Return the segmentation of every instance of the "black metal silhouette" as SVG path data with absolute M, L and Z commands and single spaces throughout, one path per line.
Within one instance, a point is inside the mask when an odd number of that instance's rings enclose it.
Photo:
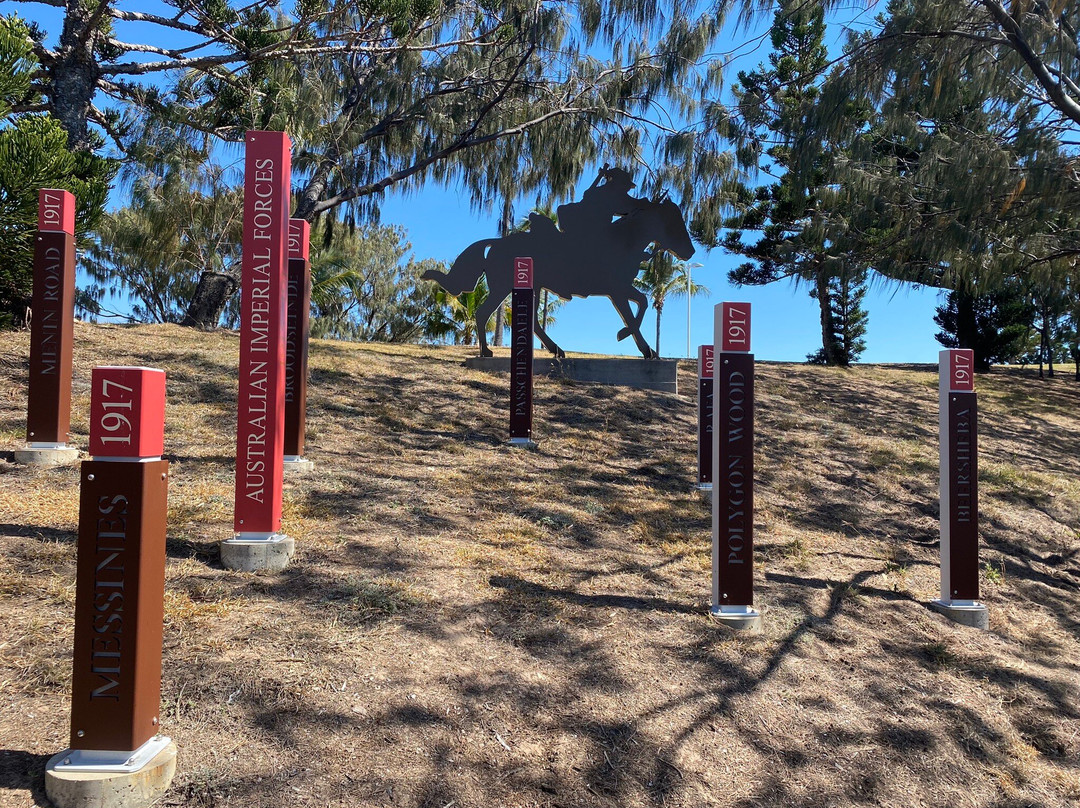
M 487 277 L 489 295 L 476 313 L 481 356 L 492 356 L 487 344 L 485 324 L 511 290 L 514 257 L 533 257 L 536 289 L 544 288 L 564 299 L 601 295 L 609 298 L 625 324 L 616 337 L 620 340 L 631 335 L 645 359 L 657 356 L 639 331 L 649 298 L 633 284 L 650 243 L 687 261 L 696 253 L 679 207 L 665 196 L 657 201 L 634 198 L 628 191 L 635 186 L 628 171 L 605 166 L 579 202 L 558 206 L 559 229 L 546 216 L 530 215 L 530 231 L 474 242 L 459 255 L 448 273 L 430 270 L 421 277 L 438 282 L 449 294 L 457 295 L 473 290 L 483 274 Z M 547 349 L 561 359 L 565 352 L 552 341 L 533 312 L 533 330 Z M 631 303 L 637 303 L 637 312 L 632 312 Z

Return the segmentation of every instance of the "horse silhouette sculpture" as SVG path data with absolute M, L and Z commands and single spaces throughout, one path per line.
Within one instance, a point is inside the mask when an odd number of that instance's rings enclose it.
M 481 356 L 493 355 L 487 344 L 485 324 L 511 291 L 513 258 L 533 257 L 535 288 L 544 288 L 564 299 L 602 295 L 609 298 L 626 326 L 617 333 L 619 341 L 631 335 L 645 359 L 657 356 L 639 331 L 649 298 L 633 285 L 650 244 L 687 261 L 696 252 L 677 204 L 665 197 L 657 201 L 634 198 L 627 193 L 633 185 L 628 171 L 605 167 L 580 202 L 558 206 L 559 229 L 546 217 L 532 214 L 530 230 L 473 243 L 458 256 L 448 273 L 430 270 L 421 277 L 438 282 L 449 294 L 456 295 L 474 290 L 482 275 L 487 277 L 489 294 L 476 313 Z M 547 349 L 561 359 L 565 354 L 544 330 L 533 311 L 533 330 Z

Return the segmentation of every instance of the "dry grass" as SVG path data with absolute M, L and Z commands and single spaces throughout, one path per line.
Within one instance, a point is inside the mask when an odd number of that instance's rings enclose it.
M 849 371 L 767 363 L 759 365 L 757 476 L 757 593 L 767 618 L 764 637 L 748 641 L 722 632 L 708 622 L 709 518 L 693 491 L 695 418 L 692 398 L 539 380 L 535 398 L 539 452 L 504 447 L 507 380 L 463 369 L 464 349 L 319 343 L 312 345 L 308 453 L 319 471 L 287 482 L 283 528 L 298 540 L 296 561 L 279 576 L 223 571 L 215 546 L 231 529 L 236 337 L 164 327 L 77 326 L 75 443 L 84 445 L 89 369 L 96 364 L 145 364 L 169 371 L 168 448 L 171 466 L 162 723 L 181 748 L 180 769 L 165 803 L 178 806 L 904 806 L 973 805 L 997 808 L 1070 805 L 1079 799 L 1080 438 L 1076 426 L 1080 388 L 1067 377 L 1043 382 L 1017 369 L 980 379 L 984 586 L 993 631 L 984 635 L 949 623 L 925 606 L 937 591 L 936 376 L 928 367 L 862 367 Z M 77 494 L 76 469 L 34 471 L 0 462 L 0 805 L 43 805 L 42 768 L 66 741 Z M 16 449 L 24 426 L 27 339 L 16 333 L 0 346 L 0 401 L 0 439 Z M 695 390 L 686 364 L 681 389 Z

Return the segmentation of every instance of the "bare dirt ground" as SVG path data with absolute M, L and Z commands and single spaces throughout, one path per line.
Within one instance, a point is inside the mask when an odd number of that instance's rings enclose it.
M 284 574 L 239 574 L 220 568 L 216 545 L 231 534 L 237 338 L 164 326 L 77 326 L 74 443 L 85 447 L 89 372 L 94 364 L 144 364 L 169 371 L 167 446 L 171 467 L 162 725 L 180 748 L 179 772 L 163 804 L 174 806 L 920 806 L 1065 806 L 1080 801 L 1080 428 L 1080 387 L 1067 373 L 1047 382 L 1017 368 L 980 378 L 983 593 L 992 617 L 989 634 L 956 626 L 926 607 L 937 592 L 937 377 L 929 366 L 867 366 L 845 371 L 764 362 L 758 368 L 757 595 L 767 626 L 760 639 L 736 638 L 708 620 L 709 512 L 694 493 L 696 387 L 689 362 L 683 365 L 680 396 L 538 379 L 536 394 L 536 453 L 504 447 L 508 379 L 463 369 L 467 349 L 313 343 L 307 450 L 318 472 L 286 483 L 284 529 L 297 541 L 298 555 Z M 45 805 L 42 768 L 67 740 L 77 501 L 77 469 L 33 470 L 0 461 L 0 806 Z M 0 449 L 22 445 L 29 337 L 5 333 L 0 341 Z

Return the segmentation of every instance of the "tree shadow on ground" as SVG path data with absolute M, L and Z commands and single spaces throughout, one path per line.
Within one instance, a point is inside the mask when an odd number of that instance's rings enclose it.
M 34 805 L 44 808 L 53 804 L 48 800 L 44 787 L 44 772 L 51 755 L 36 754 L 21 750 L 2 749 L 0 753 L 0 790 L 25 791 Z

